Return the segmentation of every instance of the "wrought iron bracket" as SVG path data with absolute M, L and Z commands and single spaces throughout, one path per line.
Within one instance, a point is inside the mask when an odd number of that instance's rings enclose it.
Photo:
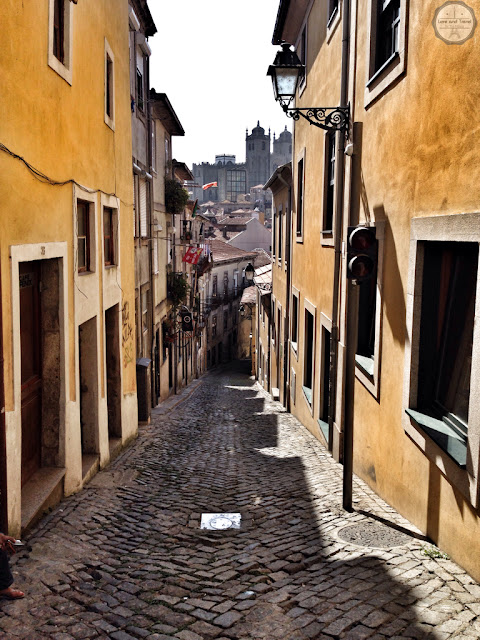
M 296 121 L 300 120 L 301 117 L 307 120 L 309 123 L 319 127 L 327 131 L 342 131 L 346 133 L 348 131 L 350 120 L 350 106 L 343 107 L 295 108 L 290 108 L 287 103 L 281 102 L 281 105 L 286 115 Z

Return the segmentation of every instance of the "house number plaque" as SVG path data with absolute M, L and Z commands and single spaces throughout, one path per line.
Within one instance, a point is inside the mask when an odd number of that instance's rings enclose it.
M 461 45 L 473 36 L 477 23 L 473 9 L 460 1 L 448 1 L 436 10 L 432 24 L 434 28 L 436 36 L 447 44 L 454 44 Z

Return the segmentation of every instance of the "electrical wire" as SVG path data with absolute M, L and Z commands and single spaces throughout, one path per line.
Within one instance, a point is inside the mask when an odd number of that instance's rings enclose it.
M 53 186 L 64 186 L 68 184 L 73 184 L 86 192 L 91 194 L 100 193 L 117 198 L 125 207 L 132 207 L 134 203 L 127 203 L 118 197 L 116 193 L 110 193 L 100 189 L 91 189 L 83 185 L 72 178 L 63 181 L 59 181 L 52 179 L 29 163 L 25 158 L 12 151 L 2 143 L 0 141 L 0 150 L 23 163 L 25 166 L 34 177 L 36 179 L 45 184 L 49 184 Z

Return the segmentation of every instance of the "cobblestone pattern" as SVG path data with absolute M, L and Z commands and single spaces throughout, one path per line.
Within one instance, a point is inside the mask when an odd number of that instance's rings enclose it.
M 14 567 L 17 585 L 28 592 L 24 601 L 0 602 L 0 639 L 56 640 L 111 639 L 188 640 L 288 640 L 418 638 L 475 640 L 480 637 L 480 586 L 450 560 L 426 557 L 422 551 L 425 543 L 412 527 L 358 480 L 354 482 L 355 512 L 350 515 L 341 509 L 342 469 L 307 430 L 240 370 L 224 370 L 206 376 L 180 403 L 178 397 L 157 408 L 151 426 L 141 429 L 139 439 L 80 493 L 69 498 L 44 519 L 27 541 L 30 548 L 18 555 Z M 383 521 L 411 533 L 403 546 L 383 549 L 360 547 L 341 540 L 337 533 L 342 527 Z M 209 531 L 199 529 L 201 512 L 241 512 L 241 530 Z

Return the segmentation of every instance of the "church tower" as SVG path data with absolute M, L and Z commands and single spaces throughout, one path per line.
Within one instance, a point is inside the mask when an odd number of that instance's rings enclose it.
M 247 185 L 247 191 L 252 187 L 265 184 L 268 180 L 270 176 L 270 129 L 267 136 L 264 129 L 260 125 L 258 120 L 256 127 L 252 129 L 252 133 L 248 136 L 248 129 L 246 132 L 246 145 Z

